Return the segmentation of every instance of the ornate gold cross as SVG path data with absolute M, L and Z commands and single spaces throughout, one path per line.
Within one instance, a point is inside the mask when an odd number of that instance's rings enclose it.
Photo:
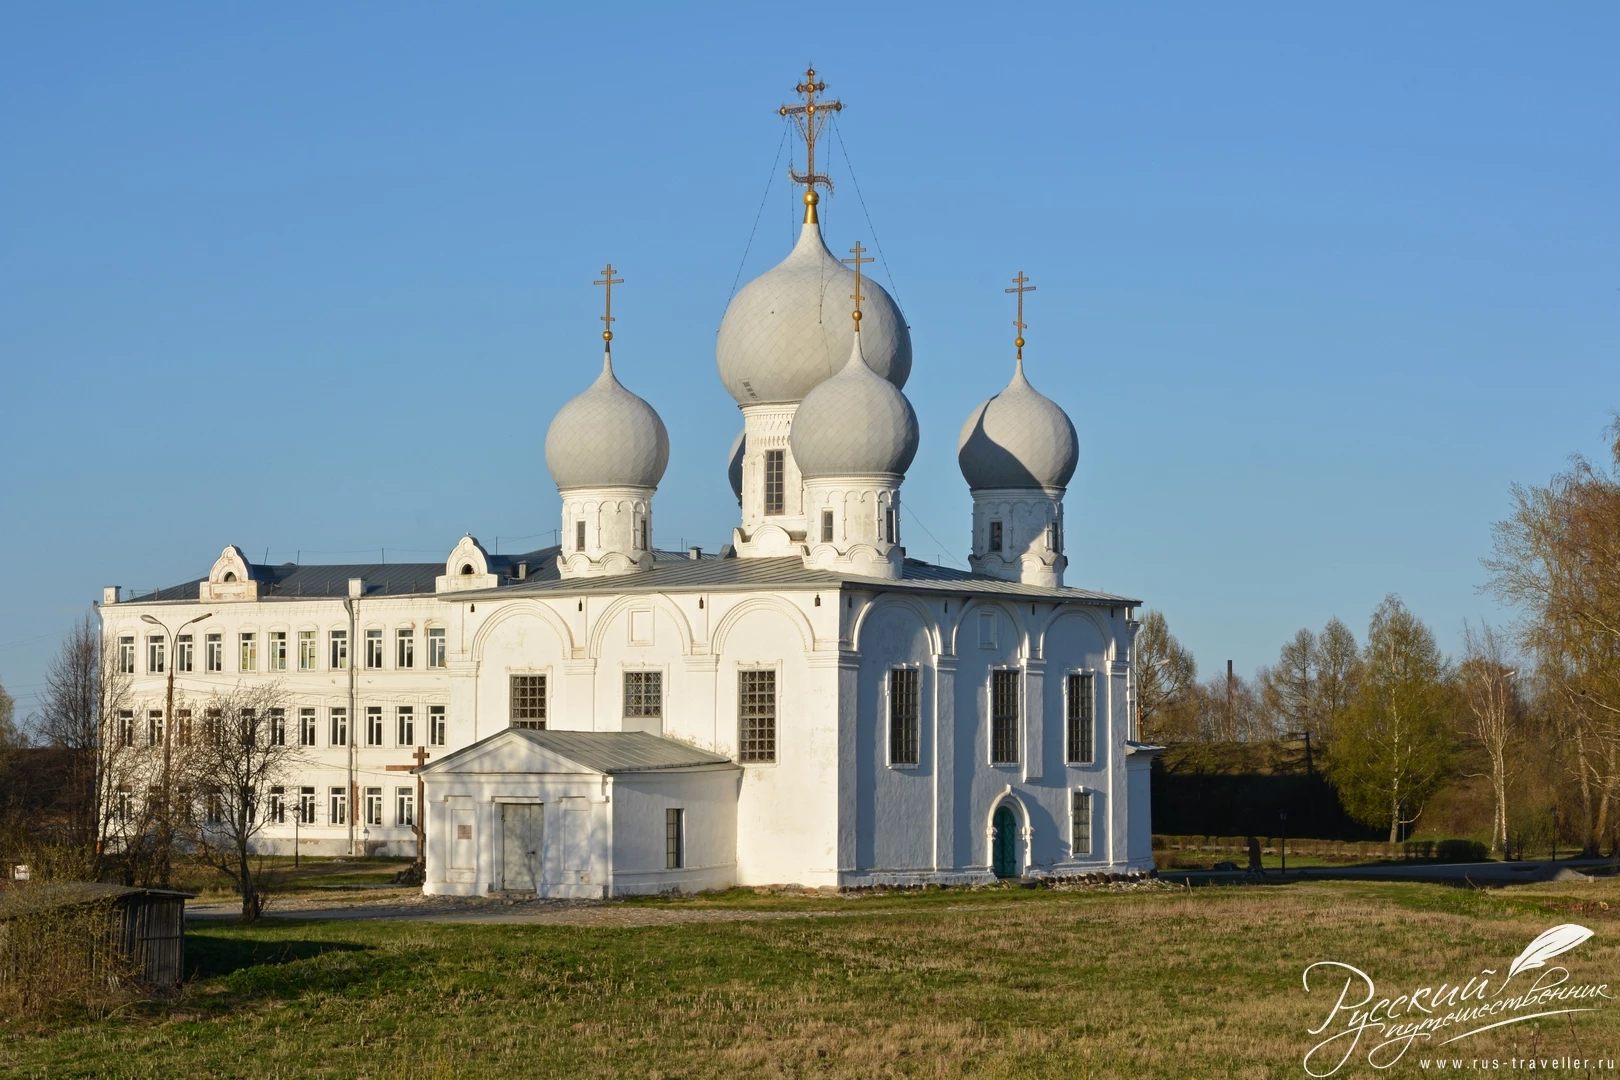
M 819 184 L 832 189 L 832 182 L 828 176 L 816 172 L 815 156 L 816 144 L 823 128 L 831 113 L 841 112 L 843 106 L 840 100 L 820 101 L 816 96 L 826 90 L 825 81 L 816 81 L 816 71 L 811 65 L 806 72 L 804 81 L 796 85 L 795 89 L 804 99 L 803 103 L 791 106 L 784 105 L 779 108 L 779 116 L 792 117 L 806 145 L 807 153 L 807 170 L 802 175 L 790 167 L 790 177 L 794 183 L 805 185 L 806 223 L 816 222 L 815 204 L 819 201 L 814 188 Z
M 856 245 L 850 249 L 855 258 L 842 260 L 844 263 L 853 265 L 856 274 L 855 291 L 850 298 L 855 301 L 855 308 L 852 316 L 855 323 L 855 330 L 858 334 L 861 317 L 860 305 L 863 299 L 861 288 L 861 265 L 875 261 L 869 257 L 863 258 L 863 253 L 867 250 L 857 241 Z
M 613 285 L 623 283 L 623 278 L 614 278 L 612 264 L 608 263 L 603 270 L 604 278 L 593 282 L 593 285 L 605 286 L 605 314 L 601 317 L 606 325 L 603 334 L 604 341 L 610 343 L 613 337 L 611 329 L 611 323 L 616 320 L 611 315 L 611 289 Z
M 1029 280 L 1021 269 L 1014 279 L 1015 287 L 1003 290 L 1007 293 L 1017 293 L 1017 316 L 1014 324 L 1018 332 L 1014 342 L 1018 351 L 1017 358 L 1021 360 L 1021 350 L 1025 343 L 1022 333 L 1026 326 L 1022 318 L 1023 294 L 1029 292 L 1036 291 L 1036 286 L 1026 284 Z

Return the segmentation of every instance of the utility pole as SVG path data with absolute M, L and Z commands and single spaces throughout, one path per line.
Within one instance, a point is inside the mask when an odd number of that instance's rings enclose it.
M 158 837 L 155 845 L 156 867 L 159 888 L 166 888 L 170 886 L 171 854 L 173 835 L 172 808 L 172 746 L 175 709 L 174 705 L 176 656 L 175 647 L 179 631 L 212 617 L 210 612 L 197 616 L 172 631 L 151 614 L 142 614 L 142 621 L 158 627 L 167 635 L 165 669 L 167 677 L 166 702 L 163 723 L 163 742 L 162 781 L 159 800 Z

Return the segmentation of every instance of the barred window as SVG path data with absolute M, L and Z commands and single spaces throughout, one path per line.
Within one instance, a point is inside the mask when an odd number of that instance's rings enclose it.
M 510 727 L 543 730 L 547 725 L 546 675 L 510 675 Z
M 685 864 L 684 860 L 683 809 L 669 807 L 666 811 L 666 868 L 682 868 Z
M 1088 764 L 1094 762 L 1094 734 L 1095 718 L 1094 695 L 1094 676 L 1090 673 L 1072 673 L 1067 676 L 1066 729 L 1066 762 L 1073 764 Z
M 991 760 L 993 764 L 1016 764 L 1019 759 L 1019 670 L 997 670 L 992 673 L 991 700 Z
M 625 671 L 624 676 L 624 716 L 628 718 L 660 718 L 662 714 L 662 671 Z
M 1092 854 L 1092 794 L 1084 791 L 1075 791 L 1072 795 L 1071 828 L 1071 844 L 1072 854 L 1076 856 Z
M 777 716 L 776 671 L 768 669 L 753 669 L 739 671 L 739 760 L 746 762 L 774 762 L 776 758 L 776 726 Z
M 889 672 L 889 731 L 890 761 L 891 765 L 914 766 L 919 760 L 920 726 L 920 671 L 915 668 L 896 668 Z
M 766 450 L 765 455 L 764 500 L 764 515 L 782 515 L 785 511 L 785 450 Z

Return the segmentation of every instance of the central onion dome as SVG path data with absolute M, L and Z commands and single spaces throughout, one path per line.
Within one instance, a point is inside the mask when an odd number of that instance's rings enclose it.
M 723 385 L 740 405 L 801 402 L 814 387 L 836 374 L 849 352 L 853 330 L 847 312 L 856 274 L 836 259 L 824 244 L 817 221 L 805 222 L 799 240 L 786 259 L 742 288 L 729 304 L 718 333 L 717 362 Z M 866 361 L 871 370 L 897 387 L 903 387 L 910 373 L 912 354 L 909 332 L 896 304 L 883 288 L 863 277 L 867 297 L 862 332 Z
M 808 391 L 795 415 L 790 437 L 792 456 L 804 479 L 885 474 L 903 475 L 914 457 L 920 440 L 916 415 L 903 393 L 890 381 L 875 373 L 863 356 L 865 330 L 852 336 L 847 362 L 839 372 Z
M 1034 389 L 1025 376 L 1020 358 L 1008 387 L 970 413 L 959 437 L 959 466 L 971 489 L 1066 488 L 1078 465 L 1077 434 L 1067 414 L 1055 403 Z
M 558 489 L 618 487 L 656 488 L 668 464 L 669 442 L 666 427 L 651 405 L 625 388 L 614 375 L 610 353 L 606 353 L 601 374 L 590 387 L 560 408 L 547 433 L 545 451 L 548 468 Z

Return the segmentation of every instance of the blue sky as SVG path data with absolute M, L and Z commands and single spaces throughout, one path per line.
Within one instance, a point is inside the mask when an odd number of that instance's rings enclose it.
M 0 679 L 30 710 L 60 633 L 110 584 L 149 589 L 201 574 L 226 542 L 274 560 L 440 559 L 465 530 L 507 550 L 544 543 L 558 511 L 542 452 L 547 422 L 598 370 L 601 264 L 618 267 L 616 367 L 670 426 L 673 458 L 658 497 L 658 540 L 720 547 L 737 517 L 723 462 L 741 420 L 714 372 L 713 339 L 740 264 L 745 281 L 786 254 L 797 215 L 775 113 L 810 58 L 845 105 L 823 220 L 834 250 L 865 241 L 912 324 L 921 448 L 903 489 L 911 554 L 963 558 L 970 502 L 953 457 L 961 420 L 1011 374 L 1009 277 L 1030 274 L 1028 374 L 1075 419 L 1084 458 L 1068 495 L 1071 583 L 1131 593 L 1164 610 L 1205 671 L 1270 663 L 1285 636 L 1338 614 L 1359 632 L 1382 595 L 1395 590 L 1454 648 L 1463 619 L 1502 617 L 1476 586 L 1511 481 L 1540 482 L 1575 452 L 1599 453 L 1609 412 L 1620 406 L 1620 205 L 1614 132 L 1620 9 L 1608 4 L 1163 5 L 582 7 L 563 15 L 539 5 L 10 5 L 0 6 L 0 433 Z

